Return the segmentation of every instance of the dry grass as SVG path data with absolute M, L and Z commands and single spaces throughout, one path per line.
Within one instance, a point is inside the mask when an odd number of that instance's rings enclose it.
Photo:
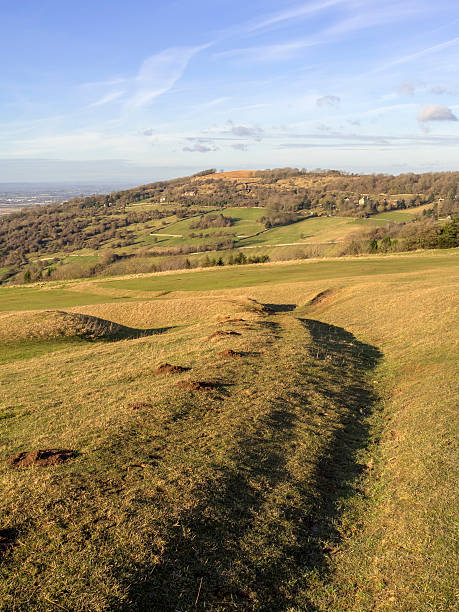
M 411 272 L 275 283 L 236 289 L 169 294 L 153 301 L 79 306 L 71 310 L 137 329 L 162 328 L 164 333 L 117 341 L 73 345 L 1 367 L 1 457 L 40 448 L 75 449 L 79 455 L 60 465 L 16 471 L 0 463 L 0 610 L 224 610 L 415 611 L 425 612 L 454 610 L 455 598 L 453 526 L 456 519 L 457 453 L 454 442 L 457 396 L 454 386 L 457 329 L 455 299 L 457 284 L 452 267 L 437 266 L 435 275 L 418 268 Z M 241 335 L 222 338 L 216 344 L 205 340 L 229 320 Z M 192 370 L 167 377 L 152 373 L 159 363 L 179 364 Z M 211 382 L 205 392 L 177 386 L 177 382 Z
M 77 337 L 88 339 L 116 339 L 139 336 L 142 330 L 137 330 L 97 317 L 85 314 L 59 311 L 32 311 L 24 313 L 9 313 L 0 315 L 0 342 L 13 342 L 38 339 L 45 340 L 59 338 Z

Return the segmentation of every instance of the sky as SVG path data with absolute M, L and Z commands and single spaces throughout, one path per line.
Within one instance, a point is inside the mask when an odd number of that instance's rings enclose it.
M 329 168 L 355 172 L 391 172 L 459 170 L 459 0 L 169 0 L 64 0 L 0 0 L 0 182 L 37 181 L 113 181 L 138 183 L 184 175 L 204 168 L 231 169 L 256 169 L 282 167 Z

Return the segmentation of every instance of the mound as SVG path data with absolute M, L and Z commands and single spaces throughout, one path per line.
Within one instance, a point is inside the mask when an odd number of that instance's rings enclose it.
M 61 463 L 76 456 L 76 452 L 72 450 L 60 449 L 47 449 L 43 450 L 37 450 L 26 452 L 22 452 L 7 458 L 7 462 L 10 467 L 19 468 L 25 468 L 33 466 L 45 467 Z
M 243 353 L 235 351 L 231 349 L 228 349 L 217 353 L 217 356 L 225 358 L 239 358 L 243 357 Z
M 328 289 L 320 292 L 311 299 L 307 305 L 311 307 L 316 306 L 324 302 L 329 300 L 336 292 L 336 290 L 332 289 Z
M 149 301 L 143 301 L 111 303 L 83 306 L 68 309 L 68 312 L 78 312 L 113 321 L 126 326 L 140 328 L 163 328 L 167 326 L 182 325 L 186 322 L 195 322 L 204 318 L 210 319 L 214 317 L 218 319 L 240 317 L 249 312 L 254 312 L 254 302 L 243 296 L 233 298 L 206 296 L 192 296 L 185 295 L 172 299 L 157 299 Z M 149 292 L 148 297 L 152 297 L 153 293 Z M 141 297 L 137 291 L 137 297 Z
M 218 386 L 215 383 L 203 381 L 182 381 L 177 384 L 177 386 L 186 389 L 195 391 L 208 390 L 214 389 Z
M 137 402 L 129 405 L 128 408 L 132 409 L 133 410 L 139 410 L 152 408 L 152 404 L 147 402 Z
M 241 336 L 241 334 L 240 333 L 233 330 L 218 330 L 209 335 L 207 339 L 212 340 L 224 337 L 233 336 Z
M 268 314 L 272 312 L 272 309 L 265 305 L 252 298 L 244 297 L 246 298 L 240 298 L 239 303 L 243 308 L 247 312 L 251 312 L 261 314 Z
M 61 338 L 81 338 L 89 340 L 114 340 L 128 338 L 139 337 L 146 334 L 146 331 L 134 329 L 103 319 L 90 315 L 54 310 L 56 311 L 47 311 L 11 313 L 0 318 L 0 340 L 5 342 L 29 340 L 45 340 Z
M 181 366 L 177 365 L 172 365 L 168 363 L 165 363 L 160 365 L 157 369 L 154 370 L 154 374 L 159 375 L 166 375 L 182 373 L 191 369 L 191 368 Z

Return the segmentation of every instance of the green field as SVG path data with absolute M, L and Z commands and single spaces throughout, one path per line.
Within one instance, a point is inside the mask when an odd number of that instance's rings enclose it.
M 457 604 L 455 529 L 458 515 L 457 476 L 457 252 L 451 250 L 398 255 L 353 257 L 296 263 L 249 265 L 120 278 L 73 281 L 26 287 L 0 288 L 0 451 L 0 611 L 195 610 L 218 612 L 225 610 L 308 612 L 450 612 Z M 74 453 L 61 463 L 12 468 L 7 457 L 36 449 L 68 449 Z M 168 375 L 155 371 L 164 362 L 190 369 Z
M 134 278 L 63 282 L 58 284 L 46 284 L 24 287 L 8 287 L 0 288 L 0 311 L 29 310 L 47 308 L 62 308 L 90 304 L 128 300 L 138 300 L 149 296 L 151 292 L 204 291 L 255 286 L 263 284 L 298 282 L 356 277 L 364 279 L 369 276 L 406 273 L 420 271 L 440 269 L 457 266 L 455 256 L 446 251 L 417 254 L 390 255 L 383 257 L 377 256 L 288 263 L 282 263 L 270 266 L 258 264 L 173 273 L 146 275 L 138 275 Z
M 258 247 L 300 243 L 309 244 L 342 242 L 358 230 L 384 225 L 389 221 L 404 222 L 414 219 L 426 206 L 403 211 L 394 211 L 375 215 L 371 217 L 362 219 L 350 217 L 319 217 L 306 219 L 290 225 L 265 230 L 264 225 L 258 220 L 268 213 L 265 208 L 230 208 L 222 209 L 218 211 L 234 220 L 231 227 L 224 228 L 224 232 L 237 236 L 236 247 Z M 189 228 L 195 219 L 186 219 L 169 224 L 164 229 L 158 228 L 155 232 L 158 246 L 179 246 L 187 244 L 202 244 L 205 238 L 190 238 L 191 233 L 201 233 Z M 208 236 L 207 240 L 211 240 L 218 230 L 209 229 L 202 232 Z M 148 243 L 153 243 L 152 237 L 148 235 L 143 235 L 142 240 Z M 167 236 L 173 233 L 177 236 Z
M 118 280 L 110 280 L 103 283 L 107 287 L 132 291 L 204 291 L 253 286 L 262 284 L 281 283 L 330 279 L 344 279 L 352 277 L 363 277 L 419 271 L 446 267 L 457 265 L 455 258 L 448 253 L 426 254 L 422 256 L 412 255 L 403 255 L 382 257 L 365 257 L 361 258 L 317 261 L 302 263 L 280 264 L 275 266 L 256 265 L 239 267 L 227 267 L 221 270 L 211 270 L 139 277 L 134 279 Z

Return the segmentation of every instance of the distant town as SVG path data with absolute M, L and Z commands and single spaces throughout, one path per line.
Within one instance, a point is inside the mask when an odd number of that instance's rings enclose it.
M 0 183 L 0 215 L 3 215 L 27 208 L 63 202 L 75 197 L 83 197 L 95 194 L 100 194 L 107 193 L 111 191 L 130 187 L 133 185 L 115 184 L 104 184 L 38 183 Z

